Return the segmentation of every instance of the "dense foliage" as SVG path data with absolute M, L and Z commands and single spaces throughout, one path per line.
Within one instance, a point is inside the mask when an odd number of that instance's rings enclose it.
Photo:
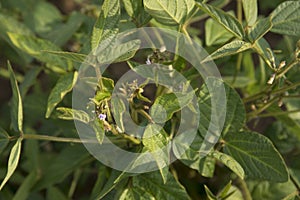
M 292 200 L 300 198 L 300 78 L 300 1 L 214 0 L 105 0 L 99 1 L 85 0 L 63 1 L 27 0 L 0 0 L 0 45 L 1 49 L 0 135 L 0 176 L 2 180 L 0 188 L 0 199 L 152 199 L 279 199 Z M 109 45 L 97 58 L 100 63 L 107 59 L 105 52 L 112 51 L 124 52 L 123 56 L 113 59 L 113 64 L 97 80 L 97 89 L 88 106 L 93 110 L 93 116 L 82 110 L 72 108 L 72 91 L 80 77 L 79 68 L 103 40 L 113 42 L 115 35 L 131 29 L 150 26 L 178 31 L 204 48 L 215 62 L 223 78 L 226 95 L 224 126 L 216 143 L 204 157 L 198 152 L 204 140 L 204 133 L 208 128 L 213 99 L 205 83 L 206 77 L 196 76 L 188 60 L 158 48 L 138 51 L 139 45 L 137 41 L 110 49 Z M 139 174 L 122 172 L 104 165 L 91 155 L 82 144 L 92 142 L 88 140 L 81 140 L 74 125 L 74 120 L 92 127 L 96 135 L 96 143 L 102 144 L 105 136 L 125 150 L 136 152 L 151 152 L 158 163 L 169 163 L 166 159 L 157 158 L 154 152 L 164 146 L 175 137 L 183 107 L 193 113 L 191 93 L 174 93 L 161 85 L 147 86 L 147 82 L 141 83 L 134 81 L 123 84 L 119 96 L 129 103 L 130 116 L 126 115 L 124 102 L 114 99 L 113 92 L 121 75 L 130 69 L 139 74 L 137 66 L 144 63 L 170 66 L 164 75 L 171 78 L 173 70 L 183 75 L 193 89 L 201 114 L 198 132 L 190 148 L 181 156 L 177 157 L 175 148 L 164 152 L 166 157 L 174 156 L 178 159 L 168 166 L 161 167 L 156 171 Z M 135 137 L 125 125 L 130 117 L 136 123 L 149 125 L 143 131 L 144 139 Z M 154 75 L 148 79 L 155 80 L 164 78 Z M 208 79 L 216 84 L 220 83 L 219 79 Z M 157 121 L 165 121 L 162 130 Z M 165 114 L 160 113 L 163 104 Z M 179 41 L 176 47 L 181 48 Z

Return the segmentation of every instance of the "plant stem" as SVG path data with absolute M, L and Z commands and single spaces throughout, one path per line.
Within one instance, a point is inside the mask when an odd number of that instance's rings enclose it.
M 236 68 L 232 82 L 232 84 L 233 86 L 237 78 L 237 76 L 240 71 L 242 62 L 243 54 L 239 53 L 241 54 L 238 54 L 237 63 L 236 64 Z
M 276 75 L 276 79 L 277 79 L 285 75 L 294 65 L 298 64 L 298 61 L 296 60 L 294 61 L 287 66 L 281 71 Z
M 72 143 L 98 143 L 98 141 L 96 140 L 85 140 L 77 138 L 67 138 L 59 137 L 44 135 L 28 134 L 24 134 L 23 137 L 25 139 L 41 140 L 46 141 L 63 142 Z
M 299 195 L 300 193 L 300 186 L 295 178 L 290 174 L 290 179 L 294 185 L 298 192 Z
M 260 114 L 259 117 L 270 117 L 275 116 L 286 115 L 294 113 L 296 113 L 300 112 L 300 109 L 296 109 L 298 110 L 287 111 L 277 112 L 270 113 Z
M 237 185 L 241 192 L 244 199 L 245 200 L 252 200 L 252 198 L 247 186 L 246 182 L 240 178 L 239 177 L 235 179 Z
M 237 0 L 237 18 L 241 23 L 242 21 L 242 1 L 241 0 Z
M 269 107 L 276 101 L 278 100 L 278 96 L 276 97 L 275 97 L 268 102 L 260 108 L 259 109 L 247 114 L 248 118 L 249 116 L 251 120 L 251 117 L 256 116 L 265 110 Z

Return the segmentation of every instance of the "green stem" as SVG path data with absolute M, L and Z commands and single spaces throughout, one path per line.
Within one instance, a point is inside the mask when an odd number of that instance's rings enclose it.
M 300 193 L 300 186 L 295 178 L 290 174 L 290 179 L 294 185 L 298 192 L 299 195 Z
M 96 140 L 85 140 L 77 138 L 67 138 L 51 136 L 44 135 L 30 134 L 25 134 L 24 133 L 23 138 L 26 139 L 40 140 L 47 141 L 59 142 L 76 143 L 98 143 L 98 141 Z
M 240 71 L 242 62 L 243 54 L 238 54 L 237 63 L 236 64 L 236 68 L 232 82 L 232 84 L 233 86 L 237 78 L 237 76 Z
M 237 0 L 237 18 L 241 23 L 242 21 L 242 1 L 241 0 Z
M 300 112 L 300 109 L 296 109 L 298 110 L 287 111 L 277 112 L 268 113 L 260 114 L 259 117 L 271 117 L 275 116 L 286 115 L 294 113 L 296 113 Z
M 281 71 L 276 75 L 276 79 L 277 79 L 283 76 L 293 67 L 297 64 L 298 64 L 298 61 L 296 60 L 294 61 L 287 66 Z
M 269 107 L 276 101 L 277 101 L 279 97 L 277 97 L 279 96 L 275 97 L 268 102 L 260 108 L 259 109 L 247 114 L 247 115 L 251 120 L 251 117 L 257 116 L 258 115 Z
M 239 177 L 235 179 L 236 183 L 242 194 L 243 195 L 243 199 L 246 200 L 252 200 L 252 198 L 247 186 L 246 182 L 240 178 Z

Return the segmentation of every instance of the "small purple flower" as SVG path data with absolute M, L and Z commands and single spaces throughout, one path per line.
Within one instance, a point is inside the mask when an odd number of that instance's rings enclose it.
M 106 119 L 106 115 L 104 114 L 99 114 L 98 118 L 103 121 Z

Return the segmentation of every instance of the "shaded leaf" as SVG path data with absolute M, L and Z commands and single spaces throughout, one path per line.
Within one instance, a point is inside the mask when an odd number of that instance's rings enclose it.
M 165 0 L 144 0 L 144 2 L 145 10 L 153 17 L 159 22 L 166 25 L 177 25 L 184 24 L 184 23 L 187 19 L 187 17 L 192 10 L 195 4 L 193 0 L 175 0 L 171 1 Z
M 233 34 L 240 39 L 243 39 L 245 35 L 245 33 L 243 27 L 240 23 L 236 18 L 220 9 L 207 4 L 201 3 L 199 2 L 195 4 L 198 6 L 198 7 L 209 15 L 219 23 L 227 30 Z
M 0 127 L 0 155 L 5 148 L 9 142 L 9 136 L 5 130 Z
M 47 189 L 47 193 L 46 198 L 48 200 L 67 200 L 68 198 L 63 194 L 61 190 L 60 191 L 57 187 L 51 186 Z
M 243 168 L 247 177 L 259 179 L 280 182 L 284 182 L 288 180 L 288 174 L 286 166 L 281 156 L 268 138 L 260 134 L 253 132 L 234 132 L 236 133 L 228 132 L 224 139 L 225 141 L 225 146 L 224 148 L 225 152 L 232 156 Z
M 78 53 L 70 52 L 60 51 L 56 51 L 44 50 L 44 52 L 55 55 L 59 57 L 74 61 L 79 63 L 83 63 L 85 60 L 87 55 Z
M 46 118 L 49 118 L 53 110 L 58 103 L 63 99 L 66 94 L 72 90 L 77 80 L 78 72 L 74 71 L 76 72 L 69 73 L 60 77 L 51 92 L 48 99 L 47 109 L 46 114 Z
M 97 140 L 101 145 L 104 139 L 105 133 L 103 122 L 102 120 L 101 122 L 101 120 L 97 118 L 91 122 L 90 123 L 96 135 Z
M 20 89 L 19 87 L 20 91 L 21 97 L 24 98 L 30 87 L 37 81 L 37 77 L 41 71 L 42 69 L 38 67 L 35 67 L 33 68 L 29 71 L 28 71 L 24 77 L 24 79 L 22 83 L 20 85 Z
M 21 150 L 22 138 L 19 138 L 11 150 L 8 162 L 7 172 L 5 177 L 0 186 L 0 192 L 6 183 L 10 178 L 13 174 L 17 167 L 19 162 Z
M 38 179 L 37 173 L 35 170 L 28 175 L 22 183 L 20 187 L 18 189 L 14 196 L 13 200 L 24 200 L 28 199 L 28 197 L 34 184 L 36 183 Z
M 22 132 L 23 126 L 23 108 L 22 101 L 18 85 L 15 75 L 9 62 L 8 63 L 8 68 L 10 75 L 10 79 L 12 90 L 13 96 L 12 96 L 11 115 L 11 120 L 13 129 L 18 132 Z

